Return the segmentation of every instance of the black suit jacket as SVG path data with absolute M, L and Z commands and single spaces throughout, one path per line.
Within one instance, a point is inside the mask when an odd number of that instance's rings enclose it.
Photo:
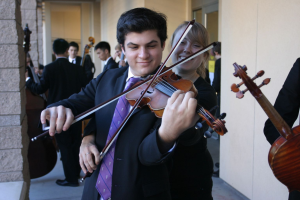
M 294 64 L 288 75 L 287 79 L 286 79 L 282 88 L 279 93 L 275 103 L 274 107 L 291 128 L 298 116 L 300 105 L 300 58 L 298 58 Z M 270 144 L 273 144 L 274 142 L 280 135 L 270 120 L 271 119 L 268 119 L 265 124 L 264 131 L 264 133 L 266 137 Z
M 103 71 L 105 71 L 109 69 L 113 69 L 118 68 L 118 64 L 114 61 L 116 60 L 113 60 L 112 56 L 108 61 L 104 67 Z
M 221 81 L 220 83 L 221 79 L 220 81 L 221 77 L 221 58 L 219 59 L 217 59 L 215 63 L 215 68 L 214 77 L 212 85 L 217 93 L 220 93 L 220 87 Z
M 26 87 L 33 92 L 37 94 L 41 94 L 45 92 L 49 89 L 48 98 L 47 103 L 48 105 L 61 100 L 67 98 L 73 94 L 79 92 L 81 88 L 87 84 L 87 79 L 84 70 L 81 66 L 69 63 L 68 59 L 64 58 L 60 58 L 45 66 L 43 72 L 42 77 L 39 84 L 30 79 L 26 83 Z
M 161 154 L 157 145 L 157 130 L 161 123 L 161 119 L 157 119 L 147 106 L 136 110 L 119 135 L 117 141 L 115 151 L 112 182 L 112 199 L 117 200 L 129 199 L 132 200 L 141 200 L 145 199 L 166 200 L 171 199 L 169 188 L 169 162 L 166 162 L 166 158 L 172 153 Z M 92 107 L 109 99 L 120 93 L 124 90 L 126 79 L 128 75 L 128 67 L 124 67 L 116 69 L 104 71 L 97 78 L 92 80 L 80 93 L 72 95 L 69 99 L 56 103 L 50 106 L 55 106 L 62 105 L 71 109 L 74 115 L 81 113 Z M 96 112 L 95 117 L 97 130 L 96 135 L 96 145 L 100 152 L 105 145 L 117 101 L 114 102 Z M 99 200 L 98 192 L 95 188 L 100 166 L 99 164 L 97 170 L 93 173 L 91 177 L 86 179 L 82 199 L 91 200 L 89 199 Z

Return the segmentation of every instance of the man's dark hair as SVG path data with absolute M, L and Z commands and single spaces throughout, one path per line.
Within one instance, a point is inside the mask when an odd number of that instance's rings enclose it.
M 125 37 L 128 33 L 133 32 L 142 33 L 143 31 L 152 30 L 157 30 L 157 34 L 161 41 L 161 46 L 166 41 L 167 37 L 167 26 L 166 19 L 167 19 L 166 15 L 154 11 L 146 8 L 137 8 L 130 10 L 122 14 L 118 21 L 117 26 L 117 37 L 118 43 L 124 46 Z
M 40 62 L 39 65 L 39 70 L 43 70 L 44 68 L 44 64 L 43 66 Z
M 78 43 L 75 42 L 73 41 L 69 43 L 70 48 L 72 46 L 77 48 L 77 50 L 79 50 L 79 46 Z
M 94 49 L 97 50 L 98 49 L 102 49 L 100 50 L 105 51 L 105 49 L 107 49 L 110 55 L 110 51 L 111 49 L 109 43 L 104 41 L 102 41 L 100 42 L 96 45 Z
M 216 46 L 213 47 L 213 52 L 217 52 L 220 56 L 221 54 L 221 42 L 215 42 L 217 43 Z
M 69 47 L 69 43 L 65 40 L 61 38 L 57 38 L 59 39 L 54 40 L 53 45 L 53 51 L 56 55 L 60 54 L 64 54 L 68 49 Z

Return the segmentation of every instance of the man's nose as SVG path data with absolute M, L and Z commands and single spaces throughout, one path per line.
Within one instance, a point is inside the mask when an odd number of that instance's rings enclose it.
M 139 57 L 143 59 L 147 59 L 149 56 L 149 52 L 147 48 L 143 48 L 143 46 L 140 50 L 139 55 Z

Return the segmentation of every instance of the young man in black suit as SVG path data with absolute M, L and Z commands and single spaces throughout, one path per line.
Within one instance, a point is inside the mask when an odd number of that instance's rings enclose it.
M 277 111 L 290 127 L 292 127 L 298 117 L 300 106 L 300 58 L 298 58 L 294 64 L 287 77 L 282 88 L 279 93 L 274 105 L 274 107 Z M 268 141 L 271 145 L 275 142 L 280 135 L 273 124 L 269 118 L 265 124 L 264 133 Z M 294 191 L 289 193 L 289 200 L 300 200 L 300 191 Z
M 114 121 L 130 109 L 123 97 L 95 113 L 96 129 L 95 134 L 85 136 L 82 143 L 80 161 L 85 172 L 95 170 L 90 178 L 86 179 L 84 190 L 82 198 L 91 200 L 108 199 L 121 200 L 125 199 L 136 200 L 150 199 L 161 200 L 171 200 L 169 180 L 170 163 L 167 159 L 171 155 L 179 136 L 187 129 L 194 126 L 199 117 L 195 112 L 197 103 L 192 92 L 183 93 L 182 91 L 176 91 L 169 99 L 162 119 L 158 119 L 148 107 L 139 108 L 135 110 L 133 114 L 120 133 L 115 144 L 100 164 L 99 159 L 99 151 L 103 149 L 110 134 L 110 130 L 118 127 L 121 121 Z M 54 135 L 56 130 L 59 133 L 68 129 L 76 115 L 92 107 L 109 99 L 122 92 L 134 78 L 141 78 L 153 74 L 161 62 L 167 36 L 166 16 L 145 8 L 136 8 L 122 14 L 117 24 L 117 38 L 125 53 L 130 67 L 124 67 L 112 70 L 106 70 L 88 84 L 79 94 L 73 95 L 70 98 L 49 106 L 49 108 L 44 110 L 41 115 L 41 120 L 44 124 L 50 118 L 50 135 Z M 92 154 L 97 165 L 93 164 Z M 111 158 L 115 158 L 110 162 L 105 162 Z M 107 176 L 102 176 L 103 172 L 107 172 Z M 120 109 L 123 104 L 125 108 Z
M 113 69 L 118 68 L 118 64 L 115 61 L 111 56 L 110 51 L 111 49 L 109 43 L 108 43 L 104 41 L 100 41 L 95 47 L 95 51 L 98 56 L 98 57 L 101 61 L 105 61 L 104 65 L 103 72 L 109 69 Z
M 69 48 L 68 52 L 69 56 L 68 58 L 69 62 L 75 64 L 80 65 L 81 63 L 82 58 L 80 56 L 76 56 L 78 55 L 79 46 L 78 43 L 72 41 L 72 42 L 69 43 Z
M 26 82 L 26 87 L 34 93 L 41 94 L 45 92 L 49 89 L 47 105 L 49 105 L 70 97 L 72 94 L 80 92 L 81 88 L 87 84 L 87 81 L 84 70 L 81 66 L 69 63 L 67 58 L 68 54 L 69 44 L 63 39 L 56 39 L 53 43 L 53 51 L 56 57 L 55 61 L 45 66 L 42 76 L 39 83 L 34 83 L 29 77 Z M 55 136 L 61 153 L 65 178 L 64 180 L 57 180 L 56 183 L 62 186 L 78 186 L 78 178 L 80 171 L 80 167 L 78 161 L 79 148 L 81 141 L 81 124 L 79 123 L 67 130 L 62 134 Z

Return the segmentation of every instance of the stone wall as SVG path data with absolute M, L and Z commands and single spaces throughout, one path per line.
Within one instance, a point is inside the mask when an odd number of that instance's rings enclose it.
M 25 57 L 23 49 L 23 32 L 21 24 L 22 23 L 20 10 L 21 4 L 21 0 L 1 0 L 0 3 L 0 182 L 25 181 L 27 186 L 27 198 L 30 184 L 27 156 L 27 152 L 29 141 L 27 134 L 27 125 L 25 109 L 26 100 L 25 99 L 25 79 L 24 75 L 25 71 Z M 31 16 L 29 11 L 26 15 Z

